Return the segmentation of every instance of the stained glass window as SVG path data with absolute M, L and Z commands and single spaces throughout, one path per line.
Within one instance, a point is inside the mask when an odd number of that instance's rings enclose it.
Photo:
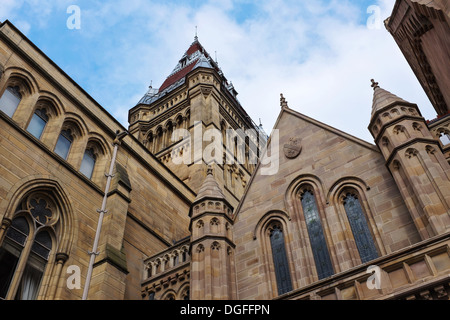
M 367 262 L 374 259 L 378 257 L 378 253 L 376 248 L 374 242 L 372 235 L 369 229 L 367 221 L 359 200 L 357 196 L 351 193 L 347 193 L 344 199 L 344 206 L 352 231 L 360 257 L 363 263 Z
M 275 271 L 276 279 L 278 290 L 279 295 L 283 294 L 292 290 L 292 286 L 289 269 L 287 256 L 285 246 L 284 236 L 280 226 L 275 225 L 272 229 L 270 233 L 270 238 L 273 260 Z
M 318 275 L 318 279 L 322 279 L 331 276 L 334 272 L 323 230 L 314 195 L 311 191 L 307 190 L 302 194 L 301 200 L 302 206 L 311 246 Z

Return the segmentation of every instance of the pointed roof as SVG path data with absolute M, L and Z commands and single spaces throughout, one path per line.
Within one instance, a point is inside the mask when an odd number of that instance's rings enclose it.
M 197 36 L 195 36 L 194 41 L 186 51 L 172 71 L 162 84 L 158 90 L 154 90 L 151 92 L 147 92 L 144 96 L 138 103 L 150 104 L 165 93 L 171 91 L 184 83 L 186 75 L 193 70 L 200 67 L 215 69 L 219 74 L 223 76 L 223 74 L 217 64 L 211 57 L 201 44 L 199 41 Z
M 193 43 L 189 47 L 171 73 L 166 79 L 160 87 L 158 93 L 163 91 L 178 81 L 182 79 L 191 71 L 199 67 L 203 67 L 208 68 L 215 69 L 219 70 L 208 53 L 203 47 L 198 40 L 198 37 L 196 36 Z
M 207 171 L 207 175 L 201 187 L 200 188 L 196 198 L 193 202 L 197 202 L 203 199 L 208 198 L 221 199 L 225 200 L 225 197 L 223 193 L 213 175 L 213 171 L 211 167 L 208 167 Z
M 372 116 L 378 111 L 385 108 L 386 107 L 396 103 L 405 104 L 405 103 L 409 105 L 412 103 L 406 101 L 399 97 L 391 93 L 390 92 L 379 87 L 378 82 L 376 82 L 372 79 L 371 78 L 372 85 L 371 85 L 374 90 L 372 109 Z

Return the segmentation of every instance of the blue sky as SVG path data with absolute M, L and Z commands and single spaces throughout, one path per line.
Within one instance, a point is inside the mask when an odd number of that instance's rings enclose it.
M 393 39 L 383 26 L 383 22 L 391 13 L 395 0 L 321 0 L 309 1 L 287 0 L 235 0 L 181 1 L 115 0 L 103 1 L 81 0 L 3 0 L 0 9 L 0 20 L 10 20 L 51 59 L 126 127 L 128 112 L 146 92 L 151 82 L 154 87 L 159 87 L 192 42 L 198 25 L 198 39 L 212 56 L 216 51 L 219 64 L 228 80 L 232 82 L 239 94 L 238 99 L 256 123 L 260 118 L 266 131 L 270 132 L 280 111 L 278 94 L 283 93 L 292 109 L 368 141 L 373 141 L 367 129 L 372 101 L 371 77 L 379 82 L 380 86 L 410 102 L 417 103 L 426 119 L 435 118 L 435 113 L 426 96 Z M 66 11 L 71 4 L 80 7 L 81 29 L 69 29 L 66 23 L 71 14 Z

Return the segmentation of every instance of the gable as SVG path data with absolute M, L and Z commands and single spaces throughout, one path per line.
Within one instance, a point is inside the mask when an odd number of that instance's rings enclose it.
M 251 180 L 242 200 L 236 211 L 237 216 L 247 202 L 254 204 L 255 199 L 261 199 L 258 195 L 262 190 L 266 190 L 264 198 L 274 204 L 272 196 L 276 196 L 278 200 L 284 200 L 284 195 L 290 182 L 300 175 L 306 174 L 318 177 L 324 185 L 330 187 L 338 181 L 346 177 L 357 177 L 369 185 L 379 178 L 378 168 L 387 174 L 382 155 L 376 146 L 304 115 L 288 108 L 282 108 L 268 143 L 269 155 L 266 159 L 266 164 L 259 162 L 257 170 Z M 297 147 L 302 149 L 296 158 L 288 158 L 285 154 L 284 149 L 289 150 L 295 139 L 297 143 Z M 276 160 L 275 154 L 272 155 L 275 138 L 279 141 L 278 154 L 278 164 L 273 164 Z M 284 202 L 280 201 L 277 206 L 272 206 L 272 209 L 285 210 Z M 267 169 L 271 164 L 277 168 L 274 174 L 269 174 Z M 270 196 L 267 196 L 268 186 L 275 187 L 276 191 L 271 189 Z M 262 207 L 266 207 L 268 203 L 258 202 Z M 278 130 L 277 135 L 274 130 Z

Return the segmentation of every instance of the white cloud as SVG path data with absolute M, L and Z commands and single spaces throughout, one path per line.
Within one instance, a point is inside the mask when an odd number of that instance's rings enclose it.
M 193 40 L 196 25 L 200 41 L 212 56 L 216 50 L 219 64 L 228 80 L 232 81 L 239 94 L 238 99 L 257 124 L 260 117 L 266 130 L 270 132 L 279 112 L 279 94 L 284 93 L 290 107 L 318 120 L 369 141 L 373 141 L 367 129 L 372 101 L 371 78 L 375 78 L 382 87 L 405 99 L 418 104 L 426 118 L 434 118 L 435 114 L 419 84 L 394 41 L 385 28 L 370 30 L 360 22 L 368 19 L 369 14 L 355 2 L 339 0 L 326 1 L 262 0 L 255 2 L 244 0 L 210 0 L 194 6 L 189 2 L 129 0 L 118 0 L 105 2 L 77 1 L 82 13 L 82 27 L 79 33 L 73 33 L 73 41 L 78 41 L 79 59 L 75 68 L 82 78 L 84 88 L 123 124 L 127 126 L 128 109 L 134 106 L 147 89 L 151 80 L 155 88 L 161 84 Z M 22 4 L 19 0 L 3 0 L 0 15 L 14 15 Z M 374 4 L 380 7 L 383 21 L 391 13 L 395 0 L 374 0 Z M 51 1 L 45 1 L 43 17 L 60 12 L 65 3 L 54 9 Z M 27 0 L 28 4 L 35 4 L 37 0 Z M 42 37 L 40 41 L 53 41 Z M 89 69 L 82 73 L 83 65 Z M 245 11 L 248 5 L 253 11 Z
M 3 21 L 10 18 L 16 10 L 22 6 L 23 2 L 23 0 L 2 0 L 2 2 L 0 8 L 0 21 Z

